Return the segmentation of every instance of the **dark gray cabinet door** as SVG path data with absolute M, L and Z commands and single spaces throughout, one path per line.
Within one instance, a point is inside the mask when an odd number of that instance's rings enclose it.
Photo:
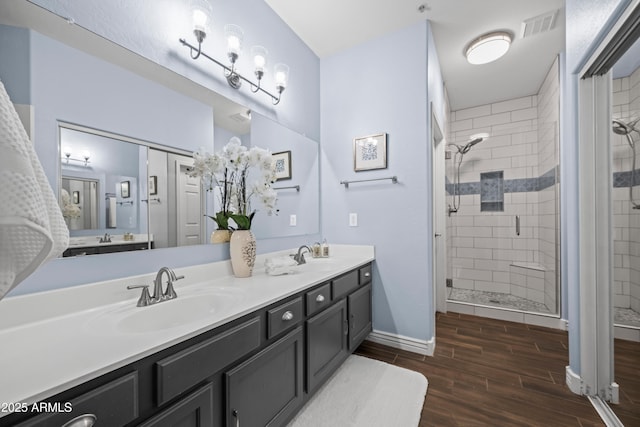
M 212 383 L 209 384 L 194 392 L 146 422 L 140 425 L 140 427 L 191 427 L 212 426 L 214 416 Z
M 371 285 L 369 284 L 354 292 L 348 296 L 349 324 L 349 351 L 354 351 L 362 342 L 372 330 L 371 299 Z
M 310 319 L 306 322 L 307 332 L 307 392 L 311 393 L 329 377 L 348 355 L 347 348 L 347 335 L 348 331 L 346 303 L 344 299 Z
M 226 373 L 227 402 L 226 415 L 228 427 L 254 427 L 277 426 L 283 424 L 284 420 L 288 420 L 299 408 L 303 400 L 303 337 L 302 328 L 298 327 L 278 341 L 240 365 Z

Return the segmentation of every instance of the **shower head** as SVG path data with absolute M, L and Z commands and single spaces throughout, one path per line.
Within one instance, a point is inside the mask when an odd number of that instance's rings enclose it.
M 640 119 L 637 119 L 629 123 L 626 123 L 618 119 L 612 119 L 612 126 L 613 132 L 619 135 L 629 135 L 633 131 L 640 132 L 634 127 Z
M 463 154 L 466 154 L 473 146 L 481 142 L 486 138 L 482 136 L 480 136 L 473 139 L 460 149 L 459 147 L 459 151 Z

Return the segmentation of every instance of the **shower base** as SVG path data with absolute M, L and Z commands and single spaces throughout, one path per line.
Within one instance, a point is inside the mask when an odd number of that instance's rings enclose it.
M 640 327 L 640 313 L 637 312 L 629 308 L 623 308 L 615 307 L 614 312 L 614 324 L 619 325 L 634 327 Z
M 487 306 L 503 308 L 528 312 L 551 314 L 552 312 L 543 304 L 509 294 L 502 293 L 481 291 L 457 288 L 448 288 L 448 295 L 447 299 L 458 302 L 462 302 Z

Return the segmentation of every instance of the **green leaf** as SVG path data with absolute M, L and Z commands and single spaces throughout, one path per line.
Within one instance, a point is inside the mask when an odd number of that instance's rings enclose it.
M 234 221 L 236 223 L 238 231 L 239 230 L 250 230 L 251 226 L 251 223 L 255 212 L 247 216 L 248 215 L 234 214 L 230 214 L 230 216 Z
M 229 218 L 229 214 L 223 211 L 218 211 L 215 216 L 211 216 L 207 215 L 205 215 L 217 223 L 218 229 L 225 230 L 229 230 L 229 226 L 228 222 Z

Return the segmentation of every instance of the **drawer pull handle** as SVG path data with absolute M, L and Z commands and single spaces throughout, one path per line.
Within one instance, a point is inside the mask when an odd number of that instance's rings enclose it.
M 90 427 L 94 425 L 98 418 L 93 414 L 84 414 L 73 419 L 64 424 L 62 427 Z
M 321 303 L 325 301 L 325 297 L 321 294 L 318 294 L 316 298 L 316 302 Z
M 282 320 L 285 321 L 289 321 L 293 319 L 294 317 L 293 313 L 290 311 L 286 311 L 282 316 Z
M 363 275 L 366 277 L 370 277 L 371 273 L 370 275 L 370 272 L 367 272 Z
M 239 415 L 237 411 L 238 410 L 233 410 L 232 414 L 236 419 L 236 427 L 240 427 Z

